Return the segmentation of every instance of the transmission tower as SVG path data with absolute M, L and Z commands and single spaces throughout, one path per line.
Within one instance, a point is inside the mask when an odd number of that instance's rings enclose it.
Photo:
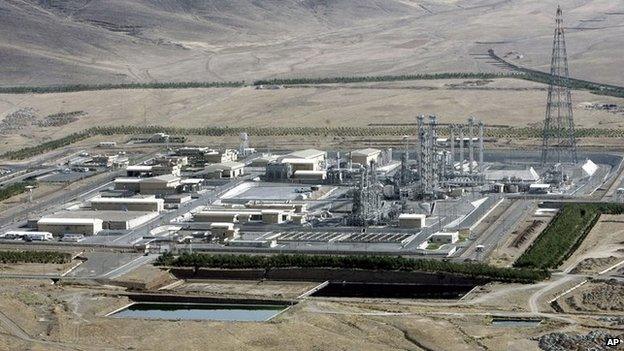
M 569 74 L 563 22 L 562 11 L 558 6 L 556 16 L 556 26 L 554 34 L 547 103 L 543 132 L 543 139 L 541 159 L 542 164 L 567 162 L 578 163 L 577 154 L 571 98 L 569 82 Z

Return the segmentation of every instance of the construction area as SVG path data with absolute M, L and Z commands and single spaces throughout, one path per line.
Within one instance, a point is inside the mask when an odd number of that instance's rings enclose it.
M 9 157 L 1 163 L 0 246 L 0 350 L 37 350 L 206 349 L 207 340 L 218 350 L 335 350 L 601 350 L 620 349 L 624 331 L 624 145 L 617 141 L 608 150 L 586 146 L 576 131 L 562 10 L 557 8 L 550 70 L 542 94 L 547 104 L 539 135 L 518 148 L 507 148 L 489 132 L 506 128 L 473 116 L 438 116 L 436 111 L 414 111 L 410 121 L 397 125 L 405 135 L 389 140 L 366 134 L 356 141 L 342 140 L 307 146 L 297 141 L 266 143 L 267 136 L 244 131 L 235 136 L 217 135 L 212 144 L 194 135 L 177 135 L 166 130 L 128 135 L 122 132 L 90 134 L 58 147 L 42 146 L 42 152 L 20 159 Z M 31 110 L 21 110 L 2 121 L 0 133 L 12 129 L 16 123 L 51 126 L 68 124 L 91 117 L 82 111 L 50 115 L 40 121 Z M 618 105 L 592 105 L 585 108 L 620 113 Z

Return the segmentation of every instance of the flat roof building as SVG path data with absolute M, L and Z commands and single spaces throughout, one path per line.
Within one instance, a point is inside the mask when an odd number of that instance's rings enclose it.
M 239 215 L 239 211 L 209 210 L 205 211 L 196 212 L 193 216 L 193 220 L 197 222 L 207 222 L 230 223 L 234 223 L 238 222 Z
M 351 152 L 351 162 L 359 164 L 363 166 L 368 166 L 372 162 L 378 165 L 381 165 L 382 157 L 382 150 L 371 148 L 366 148 L 364 149 L 355 150 Z
M 327 179 L 326 178 L 326 171 L 322 171 L 318 170 L 317 171 L 307 170 L 299 170 L 294 172 L 293 177 L 294 179 L 305 180 L 318 180 L 318 181 Z
M 244 174 L 244 168 L 245 164 L 238 162 L 226 162 L 222 163 L 218 163 L 206 166 L 204 169 L 194 174 L 195 177 L 210 178 L 237 178 Z
M 132 192 L 136 192 L 135 193 L 140 191 L 140 183 L 142 179 L 140 178 L 133 178 L 124 177 L 120 178 L 116 178 L 114 181 L 114 189 L 117 190 L 123 190 Z
M 254 167 L 265 167 L 270 163 L 276 161 L 278 157 L 274 155 L 265 155 L 267 156 L 262 156 L 253 160 L 252 159 L 251 166 Z
M 101 211 L 65 211 L 53 214 L 45 218 L 59 218 L 82 219 L 98 219 L 102 221 L 102 229 L 119 230 L 127 230 L 135 228 L 144 224 L 157 217 L 159 212 L 133 211 L 119 211 L 103 210 Z
M 134 166 L 130 166 L 126 167 L 126 171 L 127 177 L 151 177 L 153 174 L 153 166 L 147 165 L 132 165 Z
M 281 163 L 288 163 L 292 164 L 294 162 L 293 159 L 302 159 L 314 161 L 312 165 L 311 169 L 307 168 L 304 170 L 320 170 L 324 169 L 325 164 L 327 156 L 327 152 L 315 149 L 306 149 L 304 150 L 296 151 L 283 156 L 277 159 Z
M 164 199 L 157 199 L 153 197 L 148 198 L 95 198 L 91 200 L 91 208 L 95 210 L 105 210 L 128 211 L 144 211 L 159 212 L 164 210 Z
M 97 235 L 103 228 L 103 222 L 101 219 L 91 218 L 53 218 L 48 217 L 40 219 L 37 223 L 37 230 L 45 232 L 49 232 L 57 236 L 61 236 L 67 234 Z
M 399 215 L 399 227 L 407 229 L 420 229 L 425 227 L 425 223 L 426 215 L 422 214 L 412 214 L 404 213 Z
M 205 163 L 224 163 L 233 162 L 238 159 L 238 155 L 236 150 L 230 149 L 226 149 L 222 151 L 213 150 L 204 154 L 203 159 Z
M 178 193 L 178 189 L 181 185 L 181 178 L 172 174 L 166 174 L 158 176 L 147 178 L 142 179 L 139 185 L 140 189 L 140 193 L 143 195 L 166 195 Z
M 428 241 L 432 243 L 444 244 L 448 244 L 457 242 L 459 239 L 459 234 L 456 230 L 455 232 L 438 232 L 433 234 L 429 237 Z

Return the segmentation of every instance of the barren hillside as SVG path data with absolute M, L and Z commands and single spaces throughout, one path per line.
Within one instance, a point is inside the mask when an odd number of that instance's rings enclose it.
M 412 73 L 452 71 L 493 71 L 499 69 L 478 55 L 493 47 L 498 53 L 525 65 L 542 69 L 547 66 L 550 49 L 555 1 L 461 0 L 261 0 L 132 0 L 91 1 L 87 0 L 4 0 L 0 4 L 0 85 L 36 85 L 115 82 L 250 80 L 266 77 Z M 624 73 L 618 69 L 623 53 L 624 3 L 608 0 L 560 0 L 565 15 L 572 76 L 624 85 Z

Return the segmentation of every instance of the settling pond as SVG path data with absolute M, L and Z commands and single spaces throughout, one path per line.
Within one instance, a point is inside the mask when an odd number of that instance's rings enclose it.
M 120 318 L 135 318 L 148 319 L 171 320 L 203 320 L 226 321 L 268 321 L 286 309 L 288 306 L 279 305 L 241 304 L 209 303 L 175 303 L 167 302 L 163 303 L 145 302 L 140 302 L 129 305 L 125 308 L 110 315 L 111 317 Z

